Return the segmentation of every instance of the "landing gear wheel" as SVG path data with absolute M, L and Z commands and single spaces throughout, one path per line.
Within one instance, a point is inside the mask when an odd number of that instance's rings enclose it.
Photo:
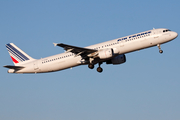
M 103 70 L 101 67 L 98 67 L 97 70 L 100 74 Z
M 163 52 L 163 50 L 158 50 L 160 51 L 158 52 L 162 54 Z
M 94 66 L 93 64 L 89 64 L 88 66 L 91 70 L 92 68 L 93 70 Z

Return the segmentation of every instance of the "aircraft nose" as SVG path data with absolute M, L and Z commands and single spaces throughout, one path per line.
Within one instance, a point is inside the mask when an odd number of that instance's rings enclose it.
M 177 36 L 178 38 L 178 33 L 174 32 L 173 31 L 174 40 Z

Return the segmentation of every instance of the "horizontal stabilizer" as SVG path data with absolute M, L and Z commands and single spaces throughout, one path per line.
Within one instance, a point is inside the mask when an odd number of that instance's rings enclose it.
M 5 65 L 7 66 L 2 66 L 10 69 L 15 69 L 19 70 L 25 68 L 21 66 L 17 66 Z

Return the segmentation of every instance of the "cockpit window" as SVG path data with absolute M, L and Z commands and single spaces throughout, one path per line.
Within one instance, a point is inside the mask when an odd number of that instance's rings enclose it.
M 171 31 L 172 30 L 167 29 L 162 31 L 165 32 Z

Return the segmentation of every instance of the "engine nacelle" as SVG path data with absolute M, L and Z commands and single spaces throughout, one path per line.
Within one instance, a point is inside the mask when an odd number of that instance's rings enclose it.
M 106 49 L 99 51 L 99 54 L 98 55 L 100 59 L 106 59 L 110 58 L 114 55 L 113 50 L 114 49 L 109 48 L 107 49 Z
M 126 61 L 126 57 L 123 53 L 122 55 L 119 55 L 114 58 L 110 59 L 111 60 L 106 61 L 106 64 L 111 64 L 115 65 L 125 63 Z

